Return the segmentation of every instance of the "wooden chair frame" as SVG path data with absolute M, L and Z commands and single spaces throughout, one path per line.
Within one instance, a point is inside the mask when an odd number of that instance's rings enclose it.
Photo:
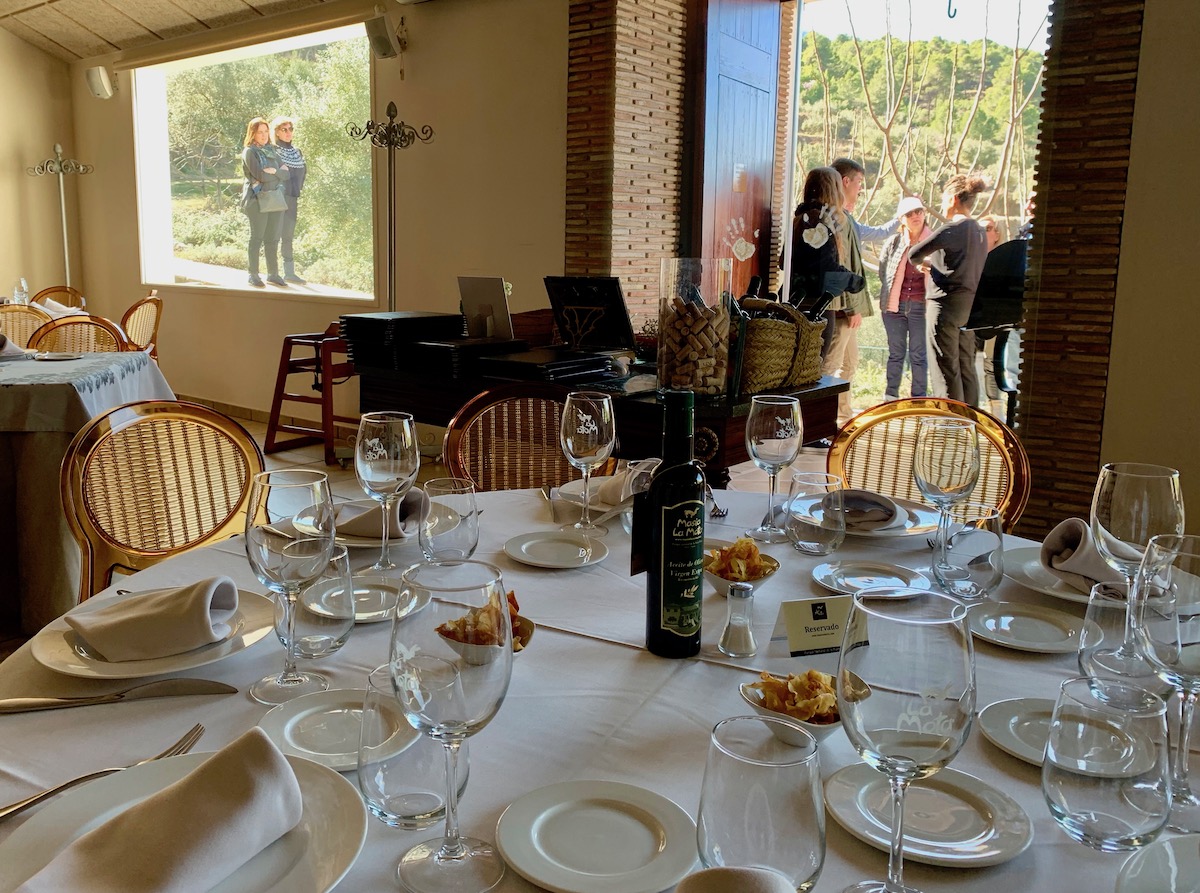
M 47 299 L 52 299 L 65 306 L 86 309 L 86 299 L 78 289 L 68 285 L 58 285 L 45 288 L 36 293 L 31 300 L 32 303 L 42 304 Z M 63 295 L 62 300 L 57 296 Z
M 135 349 L 124 332 L 117 324 L 106 318 L 89 314 L 67 316 L 53 319 L 36 330 L 30 338 L 28 346 L 32 349 L 53 351 L 78 349 L 55 346 L 60 336 L 71 337 L 61 330 L 82 326 L 90 327 L 93 331 L 92 342 L 95 351 L 104 352 L 96 343 L 97 337 L 95 330 L 100 330 L 112 339 L 114 349 L 110 352 L 121 352 Z
M 136 350 L 148 350 L 150 357 L 158 361 L 157 346 L 163 303 L 157 296 L 157 290 L 152 290 L 149 295 L 137 301 L 126 310 L 121 319 L 120 326 L 132 348 Z M 148 326 L 149 332 L 144 332 L 147 327 L 144 321 L 148 315 L 152 318 L 152 324 Z M 147 334 L 145 338 L 140 337 L 143 333 Z
M 917 418 L 931 416 L 957 416 L 975 420 L 980 439 L 981 465 L 979 482 L 972 496 L 972 501 L 994 504 L 999 508 L 1005 530 L 1011 533 L 1025 508 L 1031 489 L 1030 465 L 1025 449 L 1012 430 L 989 413 L 961 402 L 942 398 L 925 397 L 890 401 L 866 410 L 853 418 L 838 432 L 827 459 L 828 473 L 841 475 L 847 488 L 860 488 L 919 502 L 925 501 L 913 480 L 911 470 Z
M 264 470 L 264 457 L 255 440 L 238 422 L 210 408 L 186 402 L 147 399 L 117 407 L 92 419 L 73 439 L 64 457 L 59 485 L 67 523 L 82 552 L 80 601 L 111 585 L 114 569 L 137 572 L 179 553 L 242 533 L 250 503 L 254 475 Z
M 53 317 L 37 305 L 3 304 L 0 307 L 0 332 L 23 348 L 27 348 L 34 334 L 40 330 L 45 324 L 53 321 Z

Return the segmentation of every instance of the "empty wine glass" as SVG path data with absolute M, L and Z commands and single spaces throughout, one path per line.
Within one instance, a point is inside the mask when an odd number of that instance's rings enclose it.
M 920 417 L 914 452 L 913 467 L 914 480 L 922 494 L 939 509 L 939 522 L 932 568 L 936 579 L 938 566 L 952 574 L 946 554 L 951 522 L 950 506 L 969 498 L 976 485 L 980 469 L 980 455 L 977 430 L 974 421 L 964 418 L 938 417 Z
M 910 782 L 928 778 L 946 766 L 959 753 L 971 729 L 975 703 L 974 659 L 965 605 L 948 595 L 910 588 L 882 587 L 855 593 L 844 633 L 836 685 L 839 714 L 851 744 L 869 765 L 888 776 L 891 784 L 893 824 L 887 881 L 862 881 L 845 889 L 857 893 L 895 893 L 909 890 L 903 883 L 903 851 L 904 795 Z
M 1091 531 L 1096 548 L 1107 563 L 1125 578 L 1127 590 L 1135 596 L 1134 580 L 1152 536 L 1166 534 L 1184 534 L 1184 506 L 1178 471 L 1163 466 L 1134 463 L 1113 463 L 1103 466 L 1098 477 L 1091 508 Z M 1126 612 L 1124 637 L 1117 650 L 1098 652 L 1092 656 L 1113 675 L 1135 677 L 1146 675 L 1148 668 L 1144 658 L 1138 653 L 1133 630 L 1132 598 Z
M 283 673 L 266 677 L 251 685 L 250 695 L 262 704 L 277 705 L 302 695 L 326 690 L 329 684 L 322 676 L 297 671 L 296 604 L 301 591 L 326 572 L 334 547 L 334 514 L 327 476 L 321 472 L 306 470 L 260 472 L 254 478 L 245 531 L 245 545 L 248 561 L 260 581 L 272 591 L 283 620 L 278 625 L 284 630 L 281 640 L 287 649 Z
M 444 747 L 446 761 L 445 836 L 418 844 L 402 857 L 398 871 L 401 882 L 416 893 L 483 892 L 496 885 L 504 875 L 504 863 L 490 842 L 460 836 L 457 791 L 451 780 L 458 778 L 457 761 L 462 742 L 486 726 L 502 704 L 509 684 L 513 658 L 510 614 L 499 569 L 478 561 L 434 562 L 412 565 L 404 573 L 390 649 L 393 682 L 399 702 L 409 724 Z
M 794 397 L 771 395 L 753 396 L 745 430 L 745 441 L 748 454 L 757 466 L 767 472 L 769 477 L 768 510 L 760 526 L 746 531 L 746 535 L 760 542 L 773 543 L 789 542 L 789 531 L 776 522 L 775 501 L 778 473 L 796 460 L 803 438 L 803 428 L 798 399 Z
M 561 447 L 568 461 L 583 473 L 583 511 L 581 520 L 573 525 L 573 529 L 596 535 L 602 535 L 607 532 L 606 528 L 592 524 L 590 517 L 590 478 L 594 469 L 608 460 L 614 448 L 616 435 L 612 401 L 609 395 L 597 392 L 573 392 L 568 395 L 563 412 L 560 433 Z
M 397 502 L 411 489 L 419 470 L 420 458 L 414 420 L 411 414 L 400 412 L 374 412 L 362 414 L 355 447 L 355 469 L 358 482 L 367 495 L 381 503 L 382 517 L 382 542 L 380 558 L 369 570 L 382 571 L 394 570 L 396 566 L 390 559 L 389 546 L 391 533 L 390 528 Z

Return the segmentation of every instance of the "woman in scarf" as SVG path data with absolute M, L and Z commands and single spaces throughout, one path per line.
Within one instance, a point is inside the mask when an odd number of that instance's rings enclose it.
M 927 394 L 927 361 L 926 298 L 932 284 L 930 277 L 912 264 L 907 257 L 912 245 L 932 234 L 926 223 L 926 212 L 920 197 L 908 196 L 901 199 L 897 208 L 897 216 L 901 221 L 900 230 L 885 243 L 879 258 L 880 302 L 889 351 L 886 369 L 885 400 L 899 400 L 899 391 L 906 355 L 911 365 L 911 396 L 921 397 Z
M 288 207 L 283 213 L 279 236 L 284 270 L 284 279 L 290 283 L 304 284 L 305 280 L 296 273 L 293 252 L 293 240 L 296 227 L 299 201 L 306 176 L 306 166 L 302 153 L 293 144 L 295 122 L 291 117 L 279 116 L 270 123 L 273 140 L 280 162 L 290 170 L 290 176 L 284 189 Z

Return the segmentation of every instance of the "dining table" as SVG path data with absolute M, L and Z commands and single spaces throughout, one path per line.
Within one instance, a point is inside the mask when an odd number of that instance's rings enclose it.
M 7 628 L 19 628 L 30 636 L 73 605 L 79 596 L 80 551 L 67 525 L 59 492 L 59 470 L 65 452 L 76 433 L 95 415 L 130 401 L 175 398 L 157 363 L 145 351 L 71 354 L 33 354 L 0 358 L 0 613 Z
M 512 559 L 503 546 L 519 534 L 557 529 L 540 490 L 479 493 L 480 542 L 474 558 L 496 565 L 536 629 L 527 647 L 515 656 L 507 696 L 494 719 L 470 741 L 470 773 L 458 810 L 464 834 L 494 841 L 499 817 L 511 803 L 542 786 L 581 780 L 628 783 L 665 796 L 696 817 L 711 729 L 720 719 L 750 713 L 738 690 L 765 670 L 778 674 L 836 670 L 837 653 L 793 657 L 779 619 L 783 602 L 833 594 L 814 582 L 813 568 L 830 560 L 879 562 L 928 571 L 931 552 L 925 533 L 893 537 L 849 537 L 831 557 L 803 556 L 786 543 L 761 547 L 781 565 L 754 593 L 753 626 L 759 650 L 752 658 L 727 658 L 716 646 L 726 618 L 726 599 L 705 586 L 701 651 L 695 658 L 668 660 L 645 650 L 645 576 L 630 576 L 630 537 L 615 518 L 601 541 L 608 556 L 587 566 L 565 569 L 533 567 Z M 135 761 L 162 748 L 198 721 L 207 729 L 197 751 L 215 751 L 263 720 L 268 709 L 245 694 L 250 683 L 283 666 L 283 648 L 270 634 L 252 646 L 201 668 L 169 675 L 200 676 L 237 686 L 238 694 L 177 697 L 0 716 L 0 803 L 15 800 L 80 773 Z M 1070 840 L 1051 817 L 1041 793 L 1040 769 L 997 749 L 975 728 L 949 768 L 974 777 L 1019 804 L 1033 832 L 992 864 L 974 865 L 971 846 L 951 847 L 941 866 L 906 861 L 905 882 L 925 891 L 1068 890 L 1111 891 L 1126 855 L 1100 853 Z M 1043 654 L 975 640 L 977 708 L 1015 697 L 1055 698 L 1061 682 L 1078 674 L 1075 653 Z M 113 584 L 98 599 L 227 573 L 244 592 L 267 593 L 249 568 L 240 536 L 168 560 Z M 35 638 L 0 664 L 0 698 L 85 695 L 115 691 L 140 680 L 85 679 L 54 672 L 34 659 Z M 440 830 L 402 831 L 369 817 L 365 844 L 338 889 L 360 892 L 397 890 L 396 863 L 408 848 Z M 357 625 L 340 652 L 305 666 L 328 677 L 332 689 L 362 691 L 369 671 L 389 659 L 389 622 Z M 854 837 L 826 814 L 826 860 L 815 890 L 836 891 L 865 878 L 886 878 L 887 853 Z M 759 522 L 767 499 L 762 493 L 720 492 L 727 517 L 706 519 L 706 537 L 732 540 Z M 1006 577 L 990 601 L 1048 606 L 1080 619 L 1085 605 L 1034 591 Z M 947 838 L 977 831 L 993 817 L 978 803 L 941 815 L 921 816 L 922 825 L 942 826 Z M 823 779 L 861 761 L 841 728 L 818 745 Z M 0 822 L 0 864 L 4 862 L 5 842 L 45 806 Z M 497 890 L 542 890 L 510 868 Z M 421 559 L 414 536 L 392 550 L 398 565 Z M 666 847 L 697 849 L 694 834 L 664 840 Z M 357 569 L 374 561 L 378 550 L 352 549 Z M 1005 549 L 1029 548 L 1035 543 L 1009 536 Z M 58 795 L 62 803 L 80 795 L 83 787 Z M 909 796 L 909 810 L 921 810 L 920 799 Z M 580 884 L 579 891 L 618 888 Z

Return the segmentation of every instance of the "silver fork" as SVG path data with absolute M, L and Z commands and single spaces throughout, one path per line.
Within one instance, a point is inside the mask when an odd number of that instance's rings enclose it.
M 188 753 L 198 741 L 205 731 L 203 725 L 197 723 L 185 735 L 164 751 L 156 755 L 126 766 L 104 769 L 75 778 L 0 809 L 0 820 L 16 815 L 63 791 L 80 784 L 107 776 L 131 767 L 141 765 L 164 758 Z
M 705 486 L 707 498 L 713 503 L 709 513 L 711 518 L 723 518 L 728 515 L 729 510 L 720 506 L 716 501 L 714 492 L 710 485 L 706 482 Z

